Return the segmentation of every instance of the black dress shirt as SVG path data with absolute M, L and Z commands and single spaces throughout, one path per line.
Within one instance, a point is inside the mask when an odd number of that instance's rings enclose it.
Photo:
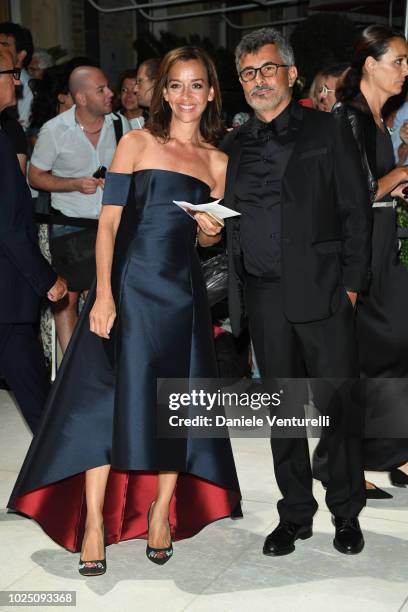
M 245 270 L 250 274 L 272 278 L 281 278 L 281 182 L 295 142 L 295 133 L 291 128 L 291 110 L 293 101 L 276 118 L 267 124 L 254 117 L 243 147 L 235 190 L 237 209 L 242 215 L 240 221 L 241 246 L 243 253 Z

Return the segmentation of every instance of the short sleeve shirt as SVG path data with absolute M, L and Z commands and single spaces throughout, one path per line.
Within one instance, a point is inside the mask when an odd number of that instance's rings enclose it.
M 55 177 L 72 178 L 78 178 L 86 176 L 92 176 L 99 166 L 110 167 L 116 148 L 116 140 L 113 122 L 115 116 L 111 114 L 105 116 L 104 122 L 96 148 L 92 145 L 75 119 L 75 105 L 72 108 L 45 123 L 41 129 L 31 159 L 31 164 L 41 170 L 50 171 Z M 52 192 L 51 197 L 51 204 L 54 209 L 59 210 L 66 216 L 84 218 L 98 218 L 101 211 L 102 189 L 98 188 L 95 194 L 83 194 L 79 192 Z

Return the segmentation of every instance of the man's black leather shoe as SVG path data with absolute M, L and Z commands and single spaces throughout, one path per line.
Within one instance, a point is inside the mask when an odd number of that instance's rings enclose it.
M 280 522 L 273 532 L 270 533 L 266 538 L 263 548 L 263 554 L 270 556 L 280 556 L 289 554 L 295 550 L 294 542 L 298 539 L 306 540 L 312 536 L 312 524 L 308 525 L 300 525 L 287 521 L 280 521 Z
M 352 555 L 360 553 L 364 547 L 364 538 L 357 518 L 344 519 L 339 517 L 333 517 L 333 522 L 336 528 L 335 537 L 333 541 L 333 545 L 339 552 Z

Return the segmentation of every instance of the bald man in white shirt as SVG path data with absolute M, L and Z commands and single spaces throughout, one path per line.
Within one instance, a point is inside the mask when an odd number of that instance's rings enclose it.
M 106 77 L 100 69 L 89 66 L 80 66 L 73 71 L 70 77 L 69 86 L 75 105 L 69 110 L 45 123 L 40 132 L 31 160 L 29 180 L 32 187 L 50 192 L 52 209 L 62 216 L 79 219 L 97 219 L 100 212 L 104 179 L 92 176 L 100 166 L 109 167 L 113 158 L 119 136 L 114 124 L 118 121 L 122 132 L 122 124 L 119 118 L 112 114 L 112 102 L 113 94 L 108 85 Z M 77 307 L 79 294 L 89 288 L 94 272 L 94 258 L 86 266 L 88 279 L 83 279 L 84 266 L 82 262 L 76 266 L 72 266 L 73 272 L 71 278 L 66 274 L 69 290 L 67 298 L 55 308 L 55 318 L 58 337 L 63 353 L 67 346 L 78 318 Z M 73 237 L 77 227 L 69 227 L 69 220 L 61 218 L 61 226 L 54 226 L 52 237 L 58 235 L 55 228 L 65 227 L 58 233 L 70 233 Z M 58 268 L 58 262 L 54 260 L 54 265 Z

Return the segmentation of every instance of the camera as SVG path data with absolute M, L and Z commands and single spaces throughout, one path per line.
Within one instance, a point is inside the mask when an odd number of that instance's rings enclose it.
M 99 166 L 92 176 L 97 179 L 101 179 L 99 178 L 105 179 L 106 172 L 107 170 L 105 166 L 101 165 L 102 166 Z

